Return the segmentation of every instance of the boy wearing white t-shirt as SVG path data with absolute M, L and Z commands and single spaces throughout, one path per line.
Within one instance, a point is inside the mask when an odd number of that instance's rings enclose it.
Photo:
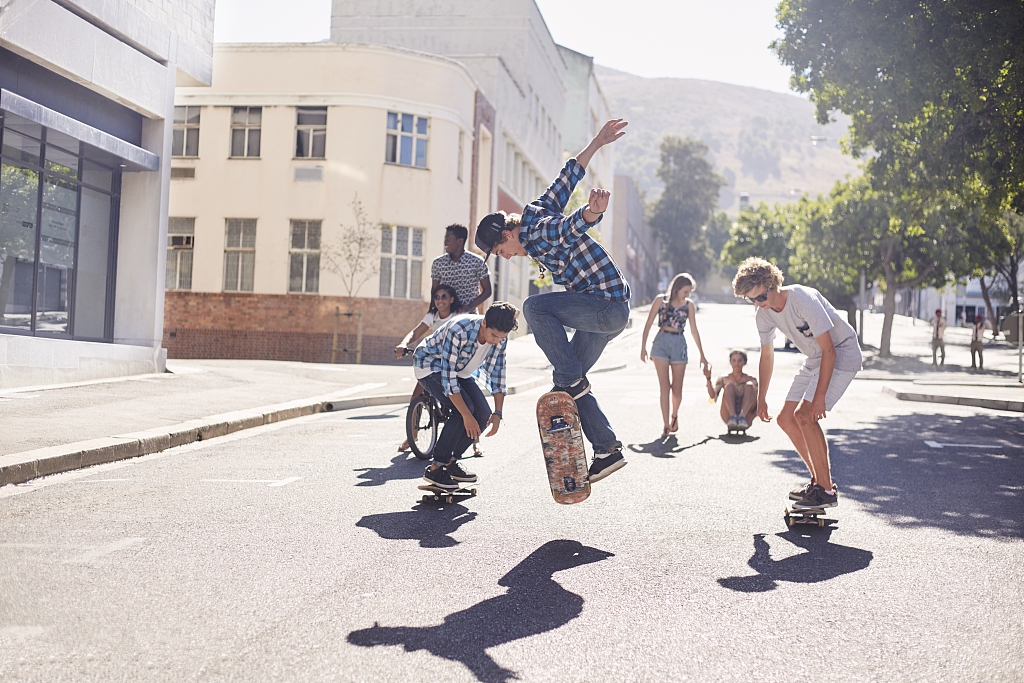
M 476 475 L 465 471 L 457 460 L 489 424 L 491 428 L 485 436 L 493 436 L 498 430 L 506 387 L 506 361 L 505 356 L 508 334 L 517 327 L 518 310 L 510 303 L 496 302 L 489 307 L 484 315 L 462 315 L 437 330 L 418 345 L 414 355 L 415 377 L 437 401 L 452 411 L 452 416 L 446 421 L 433 451 L 433 463 L 425 470 L 424 479 L 431 485 L 450 490 L 458 489 L 461 483 L 476 482 Z M 479 369 L 486 376 L 495 405 L 493 412 L 472 375 Z
M 837 491 L 831 478 L 828 444 L 819 422 L 836 404 L 862 367 L 862 356 L 855 331 L 823 295 L 815 289 L 798 285 L 782 287 L 783 274 L 775 265 L 761 258 L 751 257 L 742 263 L 733 281 L 733 292 L 758 306 L 755 318 L 761 342 L 757 415 L 764 421 L 770 421 L 766 397 L 773 370 L 775 333 L 778 329 L 808 357 L 794 379 L 779 417 L 779 425 L 789 437 L 811 473 L 811 483 L 789 492 L 795 508 L 835 507 L 838 503 Z

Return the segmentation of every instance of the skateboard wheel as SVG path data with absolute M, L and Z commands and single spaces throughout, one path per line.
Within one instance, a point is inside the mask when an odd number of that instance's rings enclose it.
M 474 488 L 470 490 L 470 494 L 473 496 L 476 496 L 477 494 L 477 490 L 478 489 Z
M 429 496 L 425 494 L 424 494 L 421 499 L 421 502 L 425 502 L 424 503 L 428 502 L 429 498 Z
M 824 520 L 819 518 L 817 521 L 819 529 L 820 528 L 824 526 Z
M 451 496 L 449 496 L 445 498 L 446 503 L 451 504 L 453 501 L 453 497 Z

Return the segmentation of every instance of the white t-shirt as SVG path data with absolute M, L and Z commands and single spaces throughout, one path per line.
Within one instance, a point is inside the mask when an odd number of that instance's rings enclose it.
M 776 329 L 782 331 L 807 357 L 805 364 L 810 370 L 820 366 L 821 349 L 815 338 L 829 332 L 837 354 L 835 369 L 855 372 L 862 369 L 862 355 L 855 331 L 823 295 L 815 289 L 797 285 L 791 285 L 782 289 L 789 294 L 783 311 L 777 312 L 770 308 L 758 308 L 755 319 L 762 346 L 773 345 Z
M 448 317 L 442 318 L 436 313 L 428 312 L 421 321 L 423 324 L 427 325 L 431 333 L 437 330 L 441 326 L 451 321 L 455 317 L 450 312 Z
M 457 377 L 462 378 L 467 378 L 471 377 L 483 362 L 492 345 L 483 343 L 478 343 L 476 351 L 466 366 L 461 370 L 457 372 Z

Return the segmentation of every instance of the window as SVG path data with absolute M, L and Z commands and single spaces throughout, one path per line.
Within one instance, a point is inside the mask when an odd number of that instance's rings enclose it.
M 261 123 L 262 107 L 234 107 L 232 112 L 231 129 L 231 144 L 230 157 L 260 157 L 261 132 Z
M 256 225 L 256 219 L 226 219 L 225 257 L 224 264 L 224 291 L 253 291 Z
M 424 230 L 400 226 L 382 226 L 380 281 L 379 296 L 384 297 L 420 299 L 423 267 L 423 244 Z
M 387 117 L 386 156 L 386 162 L 409 166 L 426 168 L 428 125 L 428 119 L 408 114 L 388 112 Z
M 321 220 L 291 220 L 291 229 L 289 285 L 288 291 L 292 293 L 318 293 L 320 250 Z
M 192 272 L 195 218 L 169 217 L 168 222 L 168 233 L 165 289 L 170 290 L 191 290 Z
M 172 139 L 172 156 L 179 157 L 198 157 L 198 151 L 200 116 L 200 106 L 175 106 Z
M 296 143 L 296 158 L 325 158 L 327 111 L 327 107 L 298 107 L 297 112 Z

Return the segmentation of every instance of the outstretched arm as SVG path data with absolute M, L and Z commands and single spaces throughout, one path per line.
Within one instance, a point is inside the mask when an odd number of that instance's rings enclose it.
M 588 145 L 576 157 L 577 161 L 585 168 L 587 167 L 594 154 L 602 147 L 620 138 L 625 134 L 624 129 L 628 124 L 625 120 L 620 118 L 611 120 L 605 123 L 602 128 Z

